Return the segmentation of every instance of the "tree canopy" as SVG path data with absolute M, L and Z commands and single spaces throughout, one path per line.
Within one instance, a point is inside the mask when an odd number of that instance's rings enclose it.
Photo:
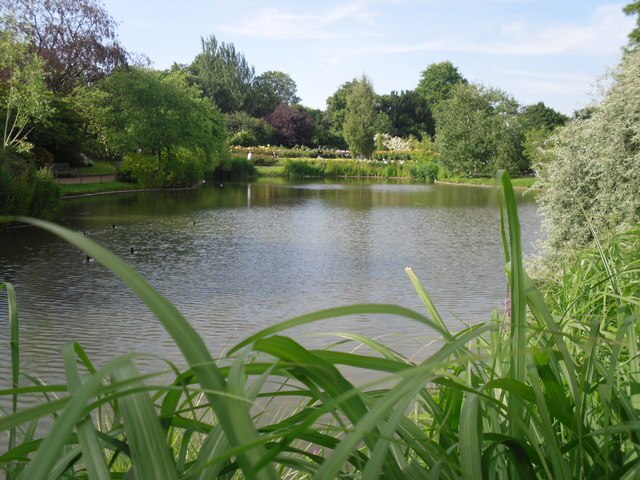
M 460 74 L 457 68 L 448 60 L 443 62 L 430 64 L 421 74 L 421 78 L 416 89 L 416 90 L 426 101 L 429 108 L 434 109 L 437 105 L 446 100 L 452 95 L 453 88 L 459 83 L 466 84 L 467 80 Z
M 370 82 L 364 75 L 355 85 L 346 98 L 346 111 L 343 129 L 345 139 L 353 156 L 361 156 L 368 158 L 373 152 L 375 148 L 374 136 L 376 132 L 375 125 L 377 117 L 375 107 L 376 95 Z
M 81 83 L 90 83 L 102 78 L 117 67 L 127 63 L 127 53 L 118 41 L 115 22 L 97 0 L 5 0 L 3 10 L 6 17 L 13 17 L 15 21 L 10 23 L 10 27 L 18 31 L 32 46 L 32 50 L 44 60 L 45 64 L 47 83 L 53 91 L 70 93 L 74 87 Z
M 175 148 L 200 149 L 204 151 L 209 162 L 213 163 L 224 144 L 222 117 L 208 99 L 201 98 L 196 87 L 188 85 L 185 74 L 175 71 L 166 73 L 137 68 L 115 71 L 95 88 L 86 87 L 77 91 L 77 101 L 86 118 L 91 131 L 110 155 L 120 155 L 138 150 L 156 155 L 164 153 L 170 156 Z
M 524 137 L 519 123 L 517 102 L 502 91 L 477 85 L 460 83 L 452 91 L 450 98 L 441 102 L 436 109 L 436 130 L 435 145 L 439 154 L 438 161 L 452 173 L 473 176 L 492 176 L 498 168 L 506 168 L 513 173 L 519 173 L 527 168 L 523 163 L 522 144 Z
M 232 43 L 219 42 L 213 34 L 209 38 L 201 38 L 202 52 L 196 56 L 189 69 L 195 77 L 198 84 L 204 94 L 219 107 L 222 112 L 227 113 L 243 110 L 249 110 L 251 101 L 251 90 L 255 74 L 254 67 L 249 65 L 242 53 L 237 51 Z
M 297 87 L 295 82 L 288 74 L 278 71 L 267 71 L 258 76 L 254 79 L 252 87 L 253 93 L 253 104 L 252 108 L 253 114 L 257 117 L 262 117 L 274 111 L 278 105 L 282 104 L 291 105 L 298 103 L 301 99 L 296 95 Z
M 309 145 L 310 143 L 313 131 L 313 119 L 306 111 L 296 106 L 290 106 L 283 103 L 278 106 L 273 112 L 266 117 L 267 122 L 274 128 L 277 143 L 289 147 L 297 145 Z

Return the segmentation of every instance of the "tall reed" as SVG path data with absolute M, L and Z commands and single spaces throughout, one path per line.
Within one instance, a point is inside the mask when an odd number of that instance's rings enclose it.
M 396 305 L 368 304 L 337 307 L 303 315 L 264 329 L 232 347 L 222 362 L 214 361 L 200 337 L 179 312 L 126 263 L 92 241 L 56 225 L 32 219 L 21 219 L 62 237 L 94 257 L 122 279 L 148 305 L 182 351 L 188 368 L 182 371 L 167 363 L 176 380 L 168 383 L 155 374 L 142 375 L 135 367 L 136 355 L 124 355 L 97 369 L 79 344 L 68 344 L 63 353 L 67 380 L 65 385 L 40 385 L 19 368 L 16 302 L 12 287 L 7 288 L 12 329 L 12 385 L 0 393 L 18 407 L 21 396 L 39 394 L 44 401 L 27 409 L 14 407 L 0 418 L 0 430 L 9 432 L 9 449 L 0 456 L 0 466 L 9 478 L 122 478 L 127 472 L 140 479 L 209 478 L 418 478 L 637 478 L 640 473 L 640 424 L 636 402 L 638 369 L 636 325 L 639 305 L 637 276 L 624 276 L 622 272 L 638 271 L 637 252 L 626 256 L 632 260 L 628 266 L 612 262 L 606 245 L 592 255 L 594 276 L 587 276 L 580 266 L 571 278 L 549 290 L 551 310 L 523 269 L 517 209 L 508 174 L 500 173 L 504 206 L 502 227 L 511 312 L 495 312 L 484 322 L 452 333 L 416 276 L 409 268 L 407 274 L 425 308 L 425 315 Z M 377 340 L 353 334 L 342 334 L 331 349 L 308 349 L 284 333 L 293 327 L 351 315 L 381 315 L 406 318 L 435 333 L 440 341 L 436 351 L 422 361 L 409 360 Z M 371 381 L 356 387 L 343 372 L 345 367 L 364 369 Z M 44 437 L 36 426 L 50 416 L 54 422 Z M 281 411 L 269 410 L 270 405 L 281 405 Z

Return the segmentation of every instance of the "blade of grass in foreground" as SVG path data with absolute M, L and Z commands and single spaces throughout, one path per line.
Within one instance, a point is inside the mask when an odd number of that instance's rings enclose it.
M 507 213 L 507 218 L 509 237 L 510 271 L 511 332 L 510 353 L 511 357 L 509 371 L 510 378 L 525 384 L 526 368 L 526 302 L 520 226 L 515 196 L 509 175 L 506 171 L 498 171 L 498 177 L 502 183 L 502 196 Z M 524 418 L 524 405 L 517 396 L 510 395 L 508 401 L 510 418 Z M 510 433 L 517 438 L 522 438 L 522 432 L 516 422 L 510 422 Z
M 78 434 L 78 439 L 82 452 L 82 460 L 87 469 L 87 473 L 92 480 L 108 480 L 111 478 L 93 425 L 91 415 L 89 415 L 75 426 Z M 63 355 L 69 393 L 72 395 L 76 392 L 82 383 L 77 366 L 74 347 L 76 346 L 72 343 L 66 345 L 63 350 Z
M 266 451 L 250 417 L 246 412 L 237 408 L 235 400 L 216 394 L 226 392 L 226 383 L 204 343 L 202 339 L 172 303 L 158 292 L 139 274 L 130 266 L 108 250 L 94 242 L 68 229 L 45 221 L 24 217 L 17 217 L 16 220 L 37 226 L 54 234 L 74 245 L 93 257 L 113 272 L 146 304 L 173 339 L 200 383 L 216 413 L 230 444 L 235 447 L 247 446 L 239 449 L 238 462 L 246 474 L 258 479 L 276 479 L 277 475 L 272 466 L 268 465 L 258 471 L 254 471 L 254 466 L 258 464 Z

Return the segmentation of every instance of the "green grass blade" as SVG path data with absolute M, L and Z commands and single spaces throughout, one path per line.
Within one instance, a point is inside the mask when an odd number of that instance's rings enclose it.
M 410 267 L 406 267 L 405 271 L 409 277 L 418 295 L 422 301 L 431 317 L 433 321 L 435 321 L 439 327 L 445 339 L 450 340 L 452 336 L 430 297 L 427 293 L 422 284 Z
M 509 234 L 510 270 L 511 331 L 510 351 L 511 359 L 509 369 L 509 377 L 524 384 L 526 372 L 526 302 L 520 226 L 515 196 L 509 175 L 506 171 L 502 171 L 497 174 L 502 183 L 502 192 L 507 215 L 508 230 Z M 518 397 L 510 395 L 508 401 L 510 418 L 524 418 L 524 406 Z M 513 437 L 521 438 L 522 432 L 516 422 L 510 422 L 510 431 Z
M 11 366 L 12 384 L 13 393 L 12 394 L 12 414 L 17 413 L 19 380 L 20 372 L 19 333 L 19 321 L 16 295 L 12 284 L 5 281 L 4 285 L 7 291 L 8 309 L 10 336 Z M 15 426 L 10 429 L 9 435 L 8 450 L 12 450 L 16 445 L 16 428 Z M 7 480 L 11 480 L 12 476 L 8 473 Z
M 139 378 L 139 373 L 133 364 L 129 361 L 112 371 L 111 376 L 114 384 L 126 383 L 126 386 L 115 386 L 118 393 L 117 401 L 121 414 L 128 445 L 131 451 L 131 456 L 136 477 L 140 479 L 169 480 L 178 478 L 175 465 L 164 437 L 160 422 L 150 398 L 147 393 L 143 392 L 130 393 L 130 389 L 145 388 Z
M 105 459 L 96 434 L 91 416 L 87 414 L 87 417 L 79 422 L 76 427 L 78 435 L 78 439 L 82 452 L 82 460 L 87 469 L 87 473 L 92 480 L 108 480 L 111 478 L 107 467 Z M 82 383 L 76 364 L 75 345 L 72 343 L 66 345 L 63 350 L 63 356 L 69 392 L 72 396 L 79 389 Z
M 477 479 L 478 473 L 482 471 L 482 437 L 480 411 L 480 399 L 477 395 L 471 394 L 467 394 L 461 409 L 460 420 L 459 448 L 460 450 L 460 460 L 463 478 L 467 480 L 473 480 Z
M 395 315 L 405 317 L 417 321 L 426 325 L 441 333 L 443 333 L 438 325 L 427 318 L 409 309 L 395 305 L 385 304 L 360 304 L 333 308 L 302 315 L 266 328 L 242 341 L 232 348 L 228 353 L 231 354 L 243 347 L 254 342 L 259 339 L 278 333 L 290 328 L 322 320 L 335 318 L 343 316 L 367 314 L 376 314 Z
M 252 445 L 239 451 L 238 461 L 245 472 L 259 479 L 277 479 L 276 474 L 271 465 L 254 472 L 254 466 L 258 464 L 265 453 L 264 447 L 250 417 L 237 410 L 234 400 L 214 393 L 226 391 L 226 383 L 204 343 L 202 339 L 172 303 L 158 292 L 139 274 L 130 266 L 108 250 L 87 238 L 70 230 L 45 221 L 18 216 L 17 220 L 37 226 L 54 234 L 83 250 L 112 271 L 116 275 L 146 304 L 173 339 L 191 368 L 214 408 L 232 446 Z

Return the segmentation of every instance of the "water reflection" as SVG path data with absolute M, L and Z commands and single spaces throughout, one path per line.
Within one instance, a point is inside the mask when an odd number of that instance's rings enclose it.
M 278 179 L 242 184 L 216 184 L 194 191 L 130 193 L 64 201 L 59 219 L 63 225 L 86 234 L 123 257 L 182 310 L 202 335 L 216 357 L 230 343 L 277 321 L 315 309 L 360 302 L 396 303 L 419 310 L 423 309 L 402 269 L 412 265 L 452 328 L 486 319 L 491 309 L 501 305 L 507 292 L 502 266 L 497 193 L 492 189 L 363 181 L 288 183 Z M 127 351 L 153 352 L 173 360 L 181 358 L 168 337 L 143 306 L 116 278 L 97 263 L 86 264 L 84 254 L 49 234 L 29 227 L 0 230 L 0 270 L 2 278 L 16 284 L 21 315 L 22 351 L 26 369 L 46 378 L 59 378 L 61 370 L 60 352 L 66 341 L 78 340 L 98 364 Z M 431 337 L 424 327 L 393 318 L 357 318 L 330 321 L 298 330 L 298 335 L 312 335 L 303 342 L 318 344 L 317 333 L 348 330 L 373 336 L 400 334 L 392 339 L 409 353 L 419 350 Z M 526 246 L 540 235 L 534 200 L 528 196 L 519 203 Z M 0 303 L 0 329 L 7 333 L 5 296 Z M 8 344 L 0 345 L 1 358 L 8 359 Z

